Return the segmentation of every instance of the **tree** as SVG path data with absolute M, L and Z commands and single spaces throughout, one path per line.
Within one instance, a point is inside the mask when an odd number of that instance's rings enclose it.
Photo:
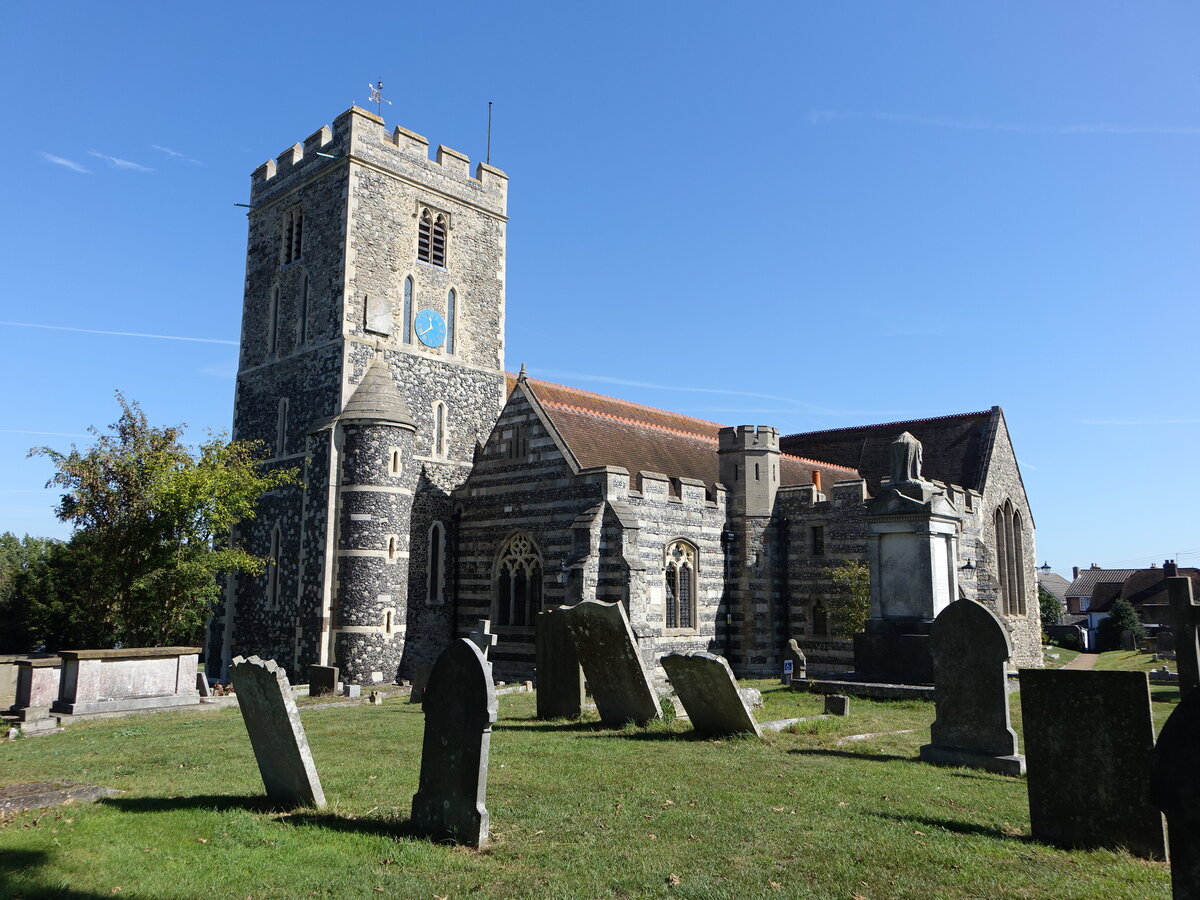
M 1044 636 L 1048 634 L 1049 628 L 1061 624 L 1064 614 L 1063 602 L 1055 595 L 1044 587 L 1039 585 L 1038 590 L 1042 632 Z
M 829 576 L 837 591 L 825 601 L 833 634 L 849 636 L 863 631 L 870 614 L 870 570 L 868 564 L 857 561 L 847 561 L 829 569 Z
M 59 518 L 74 525 L 76 530 L 62 552 L 52 553 L 44 570 L 30 574 L 41 581 L 43 599 L 28 598 L 23 605 L 30 623 L 46 630 L 44 608 L 48 603 L 73 622 L 71 639 L 85 638 L 92 647 L 118 641 L 130 646 L 161 645 L 196 641 L 219 591 L 217 576 L 234 571 L 260 574 L 266 562 L 229 541 L 232 526 L 255 515 L 255 503 L 264 492 L 296 482 L 296 469 L 263 468 L 261 443 L 211 437 L 192 452 L 180 441 L 184 426 L 151 427 L 139 406 L 117 393 L 122 415 L 105 433 L 89 428 L 96 440 L 92 448 L 61 453 L 43 446 L 30 452 L 50 457 L 57 470 L 49 483 L 66 489 L 56 511 Z
M 1131 632 L 1136 646 L 1145 637 L 1145 630 L 1132 605 L 1126 599 L 1118 598 L 1113 603 L 1106 618 L 1102 619 L 1098 627 L 1098 642 L 1100 651 L 1121 649 L 1121 634 L 1127 630 Z

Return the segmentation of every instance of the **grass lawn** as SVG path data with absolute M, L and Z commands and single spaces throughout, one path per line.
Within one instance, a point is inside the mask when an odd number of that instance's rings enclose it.
M 1051 649 L 1043 651 L 1044 661 L 1046 668 L 1060 668 L 1066 665 L 1079 656 L 1079 651 L 1071 650 L 1059 647 L 1052 647 Z M 1059 658 L 1055 659 L 1051 658 L 1049 654 L 1057 654 Z
M 493 737 L 487 801 L 494 844 L 483 853 L 408 838 L 404 828 L 417 782 L 423 722 L 419 707 L 391 698 L 381 706 L 307 706 L 302 714 L 330 806 L 323 812 L 274 813 L 261 803 L 262 787 L 238 710 L 141 716 L 73 726 L 64 734 L 0 743 L 0 785 L 64 778 L 115 787 L 128 793 L 98 803 L 23 813 L 0 821 L 0 897 L 280 898 L 393 896 L 409 898 L 460 897 L 901 898 L 1166 898 L 1170 894 L 1168 867 L 1112 851 L 1068 852 L 1030 841 L 1025 781 L 965 770 L 935 768 L 915 760 L 933 717 L 933 705 L 918 701 L 882 703 L 853 699 L 850 717 L 818 720 L 764 739 L 693 740 L 684 723 L 612 731 L 594 722 L 536 722 L 532 694 L 503 695 Z M 818 714 L 822 699 L 759 681 L 767 705 L 759 719 Z M 915 731 L 838 745 L 843 735 L 906 730 Z M 1169 710 L 1171 690 L 1154 707 Z
M 1154 660 L 1152 654 L 1135 651 L 1116 650 L 1100 653 L 1094 668 L 1098 670 L 1125 670 L 1148 671 L 1166 665 L 1174 671 L 1175 667 L 1174 661 L 1166 660 Z

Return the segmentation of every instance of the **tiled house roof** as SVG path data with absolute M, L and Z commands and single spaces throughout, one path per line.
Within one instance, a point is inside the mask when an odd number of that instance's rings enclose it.
M 1093 594 L 1093 600 L 1090 612 L 1105 612 L 1118 597 L 1126 600 L 1137 609 L 1141 610 L 1148 607 L 1168 607 L 1169 603 L 1165 570 L 1158 568 L 1133 570 L 1122 583 L 1116 586 L 1115 594 L 1111 589 L 1113 585 L 1104 582 L 1096 587 L 1104 594 L 1102 606 L 1096 603 L 1097 594 Z M 1189 576 L 1193 582 L 1193 591 L 1200 591 L 1200 570 L 1192 568 L 1180 568 L 1177 574 Z
M 720 424 L 527 377 L 525 383 L 575 457 L 581 467 L 616 466 L 624 468 L 634 475 L 643 471 L 699 480 L 710 486 L 719 481 L 718 436 Z M 780 455 L 780 485 L 812 484 L 812 471 L 820 470 L 823 489 L 835 482 L 859 477 L 855 470 L 788 455 Z M 509 375 L 509 389 L 515 387 L 517 379 Z
M 904 432 L 910 433 L 923 444 L 923 474 L 925 478 L 957 485 L 970 489 L 982 490 L 989 449 L 1000 422 L 1000 408 L 994 406 L 991 410 L 923 419 L 795 434 L 782 437 L 780 443 L 784 452 L 822 460 L 857 469 L 867 481 L 869 489 L 874 490 L 882 480 L 890 476 L 890 444 Z
M 1082 571 L 1066 590 L 1066 597 L 1071 598 L 1093 597 L 1096 585 L 1103 583 L 1114 583 L 1121 584 L 1138 569 L 1112 569 L 1092 568 Z
M 1068 581 L 1059 574 L 1052 572 L 1045 573 L 1039 572 L 1037 578 L 1039 586 L 1047 590 L 1061 601 L 1065 601 L 1066 592 L 1070 585 Z

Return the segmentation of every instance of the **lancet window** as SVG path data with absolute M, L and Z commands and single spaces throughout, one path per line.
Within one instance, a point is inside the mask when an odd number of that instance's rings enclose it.
M 447 225 L 445 216 L 440 213 L 435 214 L 428 209 L 423 209 L 420 213 L 418 235 L 418 260 L 445 268 L 447 235 Z
M 668 545 L 665 552 L 665 595 L 664 628 L 694 628 L 696 619 L 695 601 L 696 593 L 697 551 L 690 543 L 680 540 Z
M 1026 603 L 1025 567 L 1023 555 L 1023 529 L 1021 515 L 1007 498 L 1004 503 L 994 513 L 996 565 L 996 574 L 999 591 L 1000 607 L 1005 615 L 1026 615 Z

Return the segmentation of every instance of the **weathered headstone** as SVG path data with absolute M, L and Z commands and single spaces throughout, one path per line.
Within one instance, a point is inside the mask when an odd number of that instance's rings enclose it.
M 824 710 L 825 715 L 844 716 L 848 716 L 850 703 L 848 695 L 831 694 L 825 695 Z
M 700 651 L 687 653 L 672 653 L 661 657 L 661 663 L 696 732 L 702 735 L 718 735 L 748 733 L 761 737 L 761 732 L 748 706 L 739 691 L 737 682 L 728 663 L 723 657 Z
M 806 666 L 807 662 L 805 655 L 799 646 L 795 638 L 789 640 L 785 646 L 783 654 L 783 676 L 781 680 L 781 684 L 791 684 L 793 680 L 803 680 L 807 678 Z
M 661 716 L 661 708 L 642 659 L 625 610 L 621 603 L 609 603 L 588 599 L 571 606 L 558 607 L 552 614 L 564 618 L 602 721 L 609 725 L 618 726 L 631 721 L 642 724 Z
M 427 663 L 416 667 L 414 674 L 409 700 L 410 703 L 422 703 L 430 674 L 433 667 Z
M 1165 815 L 1167 821 L 1174 900 L 1200 900 L 1200 692 L 1193 692 L 1180 702 L 1163 727 L 1155 747 L 1151 781 L 1152 800 Z
M 198 672 L 196 678 L 197 690 L 201 698 L 209 698 L 213 695 L 206 673 L 202 672 Z
M 1170 628 L 1161 628 L 1156 635 L 1156 652 L 1161 654 L 1166 653 L 1173 653 L 1175 650 L 1175 645 L 1174 634 Z
M 497 716 L 497 702 L 491 667 L 480 648 L 470 639 L 456 639 L 440 656 L 431 671 L 424 701 L 425 725 L 419 786 L 413 799 L 411 824 L 414 832 L 438 841 L 443 839 L 480 848 L 488 842 L 489 816 L 485 802 L 491 730 Z
M 490 648 L 494 647 L 497 643 L 497 635 L 491 633 L 490 628 L 491 622 L 487 619 L 479 619 L 476 631 L 469 633 L 468 638 L 474 642 L 481 650 L 485 658 L 488 658 Z
M 1123 629 L 1120 635 L 1120 648 L 1124 651 L 1132 651 L 1136 649 L 1136 644 L 1135 637 L 1132 631 L 1128 629 Z
M 1193 690 L 1200 686 L 1200 607 L 1193 600 L 1191 577 L 1176 575 L 1166 578 L 1167 582 L 1173 633 L 1175 640 L 1177 667 L 1179 678 L 1181 697 L 1185 697 Z
M 537 614 L 535 621 L 535 642 L 537 683 L 536 714 L 538 719 L 577 718 L 581 715 L 585 700 L 584 677 L 565 618 L 550 609 Z
M 334 666 L 310 665 L 308 670 L 309 676 L 309 696 L 315 697 L 336 693 L 339 676 L 339 668 Z
M 1007 685 L 1006 664 L 1012 653 L 1011 641 L 1003 625 L 991 610 L 972 600 L 960 599 L 949 605 L 934 621 L 930 636 L 935 678 L 936 719 L 931 728 L 931 743 L 921 747 L 920 758 L 934 764 L 970 767 L 1018 777 L 1025 771 L 1025 758 L 1018 753 L 1017 736 L 1011 725 Z
M 294 807 L 311 806 L 322 808 L 326 804 L 323 791 L 285 670 L 272 660 L 263 661 L 255 655 L 248 659 L 238 656 L 233 660 L 230 672 L 242 715 L 246 726 L 268 797 L 282 806 Z
M 1070 848 L 1123 847 L 1136 856 L 1164 859 L 1165 845 L 1162 817 L 1151 803 L 1149 777 L 1154 740 L 1148 679 L 1145 672 L 1020 669 L 1019 673 L 1032 836 L 1038 840 Z

